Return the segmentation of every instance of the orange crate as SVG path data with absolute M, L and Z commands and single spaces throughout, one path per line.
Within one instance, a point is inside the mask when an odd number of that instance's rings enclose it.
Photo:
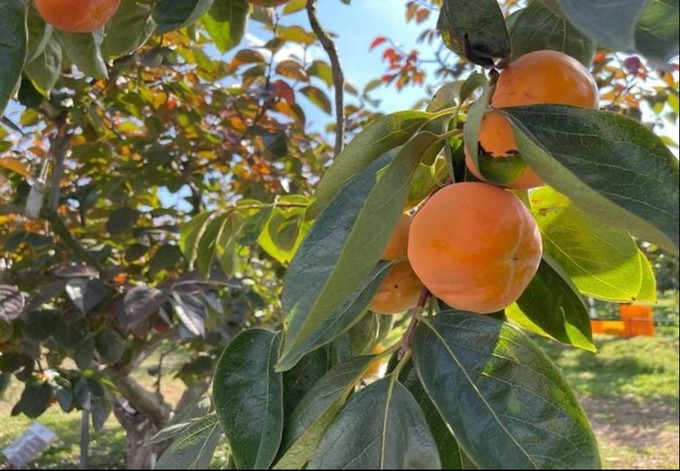
M 591 325 L 593 334 L 601 334 L 618 335 L 622 336 L 625 335 L 625 323 L 622 321 L 605 320 L 601 320 L 591 319 Z
M 619 311 L 622 319 L 625 325 L 625 334 L 627 337 L 640 336 L 654 336 L 653 312 L 651 306 L 639 305 L 619 305 Z

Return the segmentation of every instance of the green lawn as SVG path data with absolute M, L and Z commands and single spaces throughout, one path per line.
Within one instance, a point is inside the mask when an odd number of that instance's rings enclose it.
M 599 440 L 605 468 L 678 469 L 678 415 L 679 411 L 678 390 L 679 375 L 678 332 L 675 328 L 658 337 L 640 337 L 629 339 L 606 336 L 595 337 L 599 352 L 595 354 L 563 346 L 540 338 L 535 339 L 559 365 L 581 400 L 592 422 Z M 54 407 L 40 418 L 41 422 L 56 432 L 59 438 L 32 466 L 38 468 L 78 468 L 80 414 L 64 414 Z M 92 435 L 89 464 L 93 468 L 120 468 L 124 466 L 124 435 L 111 417 L 103 430 Z M 18 388 L 10 388 L 9 395 L 0 404 L 0 415 L 3 425 L 0 429 L 0 448 L 4 448 L 30 424 L 30 420 L 24 417 L 9 417 L 10 410 L 19 393 Z M 224 464 L 225 457 L 221 452 L 216 460 Z M 168 395 L 177 396 L 179 391 L 168 390 Z M 168 383 L 167 388 L 177 387 Z

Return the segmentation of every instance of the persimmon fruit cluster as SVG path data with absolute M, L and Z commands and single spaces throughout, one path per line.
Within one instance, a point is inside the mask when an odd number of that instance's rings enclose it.
M 103 27 L 111 19 L 118 9 L 122 0 L 35 0 L 35 5 L 39 13 L 45 22 L 58 29 L 66 32 L 79 33 L 87 33 L 95 31 Z
M 382 256 L 383 260 L 394 260 L 403 259 L 390 268 L 390 271 L 379 287 L 370 304 L 369 309 L 379 314 L 393 314 L 405 311 L 416 306 L 423 289 L 423 284 L 413 270 L 407 258 L 409 235 L 412 219 L 409 215 L 403 214 L 399 220 L 388 244 Z
M 508 107 L 541 104 L 554 104 L 569 105 L 590 108 L 597 108 L 599 103 L 598 89 L 594 78 L 582 64 L 573 58 L 560 52 L 549 50 L 541 50 L 525 54 L 514 61 L 501 71 L 491 101 L 492 107 L 499 109 Z M 493 158 L 511 158 L 520 155 L 511 124 L 499 111 L 490 111 L 483 119 L 479 135 L 480 155 Z M 515 189 L 530 189 L 544 184 L 542 180 L 531 168 L 526 167 L 518 177 L 504 186 Z M 479 179 L 485 181 L 466 148 L 466 164 L 469 171 Z

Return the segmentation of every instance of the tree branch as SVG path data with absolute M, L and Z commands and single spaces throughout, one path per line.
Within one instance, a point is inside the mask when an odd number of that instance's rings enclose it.
M 104 265 L 98 260 L 81 244 L 79 240 L 75 238 L 57 212 L 51 208 L 43 208 L 41 212 L 41 216 L 48 221 L 54 233 L 59 236 L 63 243 L 69 248 L 84 262 L 94 267 L 103 275 L 106 271 Z
M 56 125 L 56 131 L 54 137 L 50 139 L 52 166 L 51 191 L 50 196 L 49 207 L 51 211 L 56 211 L 59 205 L 61 179 L 63 175 L 63 166 L 68 148 L 68 138 L 66 134 L 66 119 L 64 115 L 61 115 L 55 119 Z
M 345 125 L 344 102 L 344 75 L 335 44 L 328 34 L 322 27 L 317 17 L 316 8 L 317 4 L 317 0 L 308 0 L 306 7 L 311 27 L 330 58 L 332 70 L 332 75 L 335 87 L 336 128 L 336 140 L 334 150 L 335 157 L 342 151 L 344 144 Z
M 159 428 L 165 425 L 169 416 L 172 407 L 164 401 L 162 395 L 157 393 L 151 392 L 144 388 L 125 371 L 120 371 L 110 370 L 110 377 L 112 381 L 122 394 L 132 405 L 136 409 L 143 414 L 151 419 L 155 426 Z

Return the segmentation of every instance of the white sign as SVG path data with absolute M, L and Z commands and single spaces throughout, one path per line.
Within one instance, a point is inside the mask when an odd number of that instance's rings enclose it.
M 46 448 L 48 444 L 56 438 L 56 434 L 51 430 L 37 422 L 32 425 L 10 445 L 2 451 L 13 468 L 21 468 L 42 453 Z

